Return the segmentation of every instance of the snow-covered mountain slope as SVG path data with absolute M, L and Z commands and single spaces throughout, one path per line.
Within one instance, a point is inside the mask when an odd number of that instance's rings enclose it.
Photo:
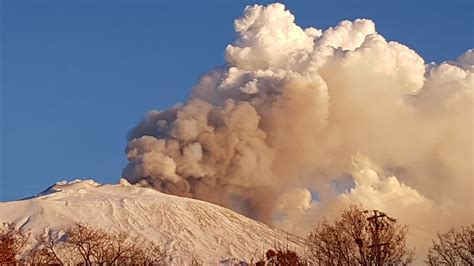
M 60 230 L 77 222 L 86 222 L 93 226 L 109 230 L 123 230 L 135 235 L 154 241 L 163 246 L 169 255 L 168 261 L 174 264 L 186 264 L 191 257 L 198 258 L 206 264 L 214 264 L 225 259 L 234 258 L 249 261 L 253 258 L 260 258 L 264 251 L 275 246 L 288 247 L 299 252 L 303 251 L 302 239 L 253 220 L 222 207 L 201 201 L 164 194 L 152 189 L 129 185 L 125 180 L 116 185 L 101 185 L 91 180 L 83 181 L 78 180 L 70 183 L 58 183 L 37 196 L 23 200 L 0 203 L 0 222 L 14 222 L 23 229 L 30 230 L 33 235 L 42 234 L 50 230 Z

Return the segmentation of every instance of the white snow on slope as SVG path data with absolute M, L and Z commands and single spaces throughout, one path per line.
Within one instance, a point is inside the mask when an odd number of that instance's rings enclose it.
M 215 265 L 220 261 L 231 258 L 246 261 L 260 257 L 266 249 L 276 246 L 286 247 L 303 252 L 302 239 L 255 221 L 222 207 L 202 201 L 165 194 L 152 189 L 129 185 L 125 180 L 117 185 L 102 185 L 92 180 L 77 180 L 69 183 L 60 182 L 35 197 L 23 200 L 0 203 L 0 222 L 14 222 L 23 229 L 31 231 L 33 235 L 42 234 L 50 230 L 58 231 L 77 222 L 85 222 L 95 227 L 109 230 L 121 230 L 161 244 L 169 255 L 168 260 L 170 264 L 180 265 L 188 263 L 192 257 L 198 258 L 207 265 Z

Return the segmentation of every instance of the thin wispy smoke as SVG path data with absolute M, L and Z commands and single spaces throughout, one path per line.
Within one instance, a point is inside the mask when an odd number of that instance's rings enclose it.
M 340 22 L 337 26 L 324 30 L 300 27 L 294 23 L 294 17 L 282 4 L 248 6 L 234 25 L 238 38 L 225 49 L 226 66 L 211 71 L 200 78 L 187 102 L 164 111 L 152 111 L 131 131 L 126 151 L 129 162 L 122 174 L 132 183 L 148 185 L 165 192 L 209 201 L 228 207 L 254 218 L 295 232 L 304 233 L 313 226 L 316 218 L 342 209 L 350 202 L 361 202 L 367 208 L 377 208 L 387 211 L 415 228 L 427 223 L 436 231 L 444 226 L 473 220 L 473 91 L 474 53 L 471 49 L 454 61 L 437 64 L 425 62 L 416 52 L 401 44 L 386 40 L 376 32 L 374 23 L 366 19 Z

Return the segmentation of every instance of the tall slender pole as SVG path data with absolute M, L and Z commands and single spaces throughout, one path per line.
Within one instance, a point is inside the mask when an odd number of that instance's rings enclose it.
M 374 214 L 373 216 L 367 218 L 367 219 L 371 225 L 372 226 L 370 227 L 375 229 L 371 230 L 372 236 L 372 242 L 370 246 L 367 246 L 373 250 L 375 249 L 375 252 L 372 252 L 372 254 L 375 253 L 375 265 L 377 266 L 381 266 L 383 265 L 383 261 L 381 257 L 380 251 L 380 247 L 388 244 L 386 243 L 380 243 L 379 234 L 380 226 L 379 222 L 379 218 L 383 218 L 387 216 L 382 212 L 378 213 L 380 212 L 377 210 L 373 210 Z

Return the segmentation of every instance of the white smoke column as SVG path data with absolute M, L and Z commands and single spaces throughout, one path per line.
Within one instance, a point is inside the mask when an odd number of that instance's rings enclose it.
M 361 202 L 368 208 L 378 208 L 386 211 L 415 227 L 432 224 L 431 233 L 448 226 L 473 220 L 473 101 L 474 53 L 471 49 L 454 61 L 428 65 L 416 52 L 401 44 L 387 41 L 377 33 L 373 22 L 365 19 L 346 21 L 324 31 L 314 28 L 303 29 L 294 23 L 294 16 L 281 4 L 272 4 L 265 7 L 257 5 L 246 8 L 243 16 L 234 22 L 238 38 L 226 48 L 226 67 L 216 69 L 201 77 L 188 102 L 165 111 L 152 111 L 130 134 L 126 151 L 129 162 L 122 175 L 131 182 L 151 186 L 164 192 L 206 200 L 231 208 L 254 218 L 283 227 L 308 230 L 321 215 L 335 215 L 350 202 Z M 355 184 L 345 192 L 336 189 L 340 184 Z M 290 227 L 296 222 L 309 226 Z M 310 199 L 317 192 L 319 199 Z

